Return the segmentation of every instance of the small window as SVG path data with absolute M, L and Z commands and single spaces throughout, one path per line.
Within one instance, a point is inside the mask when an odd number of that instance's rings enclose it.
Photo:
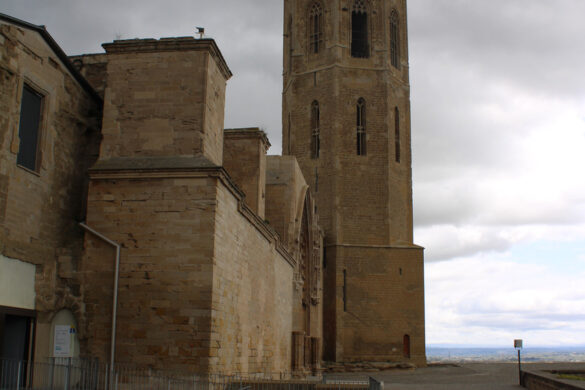
M 400 117 L 399 110 L 396 106 L 395 111 L 395 161 L 399 163 L 400 163 L 401 159 L 401 155 L 400 134 Z
M 319 158 L 320 150 L 320 110 L 318 101 L 313 101 L 311 108 L 311 158 L 315 159 Z
M 395 67 L 395 68 L 399 68 L 400 59 L 399 50 L 399 41 L 400 43 L 399 34 L 399 19 L 397 11 L 393 10 L 391 14 L 390 21 L 390 53 L 391 65 Z
M 369 58 L 368 29 L 368 16 L 366 0 L 356 0 L 353 5 L 351 21 L 351 29 L 352 33 L 351 40 L 351 56 L 358 58 Z
M 357 144 L 357 155 L 363 156 L 366 155 L 366 104 L 364 99 L 360 98 L 357 103 L 356 110 L 356 122 Z
M 21 106 L 19 133 L 20 144 L 17 159 L 17 164 L 33 171 L 38 170 L 38 154 L 40 135 L 40 130 L 42 115 L 42 108 L 43 96 L 25 84 L 22 95 Z
M 310 7 L 309 14 L 309 45 L 311 53 L 316 54 L 320 52 L 322 48 L 323 42 L 323 10 L 320 2 L 313 2 Z

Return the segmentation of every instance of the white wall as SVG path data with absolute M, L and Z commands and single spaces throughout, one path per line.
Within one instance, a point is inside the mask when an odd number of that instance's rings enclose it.
M 12 259 L 0 255 L 0 306 L 12 307 L 33 310 L 35 309 L 35 265 Z

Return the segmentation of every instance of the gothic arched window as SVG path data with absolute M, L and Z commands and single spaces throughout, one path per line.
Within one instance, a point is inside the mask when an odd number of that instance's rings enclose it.
M 318 53 L 321 51 L 323 43 L 323 9 L 320 2 L 316 1 L 311 4 L 309 11 L 309 43 L 310 53 Z
M 363 156 L 366 155 L 366 103 L 364 99 L 360 98 L 357 103 L 356 108 L 356 124 L 357 146 L 357 155 Z
M 401 154 L 400 135 L 400 120 L 399 111 L 398 107 L 395 107 L 395 161 L 399 163 L 400 163 L 401 159 Z
M 320 110 L 318 101 L 313 101 L 311 108 L 311 158 L 315 159 L 319 158 L 320 148 Z
M 368 12 L 366 0 L 355 0 L 352 8 L 351 25 L 351 56 L 359 58 L 368 58 L 369 56 L 368 19 Z
M 399 20 L 398 13 L 395 9 L 391 11 L 390 24 L 390 53 L 391 65 L 395 67 L 395 68 L 399 68 L 399 62 L 400 57 L 399 50 L 399 45 L 400 41 L 399 34 Z

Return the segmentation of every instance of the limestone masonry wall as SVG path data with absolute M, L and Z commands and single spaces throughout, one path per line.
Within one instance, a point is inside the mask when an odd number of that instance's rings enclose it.
M 265 218 L 266 164 L 266 152 L 270 145 L 265 133 L 256 128 L 250 128 L 248 129 L 226 129 L 224 133 L 224 158 L 223 165 L 238 187 L 242 189 L 245 194 L 245 202 L 252 210 L 262 218 Z
M 292 322 L 292 306 L 293 266 L 282 255 L 277 252 L 273 242 L 259 232 L 238 210 L 238 202 L 227 188 L 220 188 L 217 201 L 213 285 L 212 324 L 212 345 L 211 360 L 216 370 L 227 372 L 281 372 L 290 370 Z
M 88 225 L 122 245 L 119 294 L 116 361 L 176 370 L 199 371 L 207 370 L 210 347 L 214 240 L 213 230 L 216 208 L 217 180 L 204 176 L 191 178 L 166 178 L 158 179 L 139 177 L 132 179 L 93 180 L 90 188 Z M 111 325 L 111 302 L 113 290 L 114 250 L 108 245 L 87 233 L 83 265 L 85 302 L 87 314 L 86 326 L 88 337 L 86 348 L 88 355 L 108 359 Z
M 84 218 L 87 187 L 86 169 L 97 157 L 101 103 L 94 93 L 80 84 L 65 62 L 39 31 L 0 20 L 0 114 L 0 255 L 36 265 L 35 290 L 35 309 L 37 313 L 37 340 L 36 357 L 42 359 L 49 356 L 50 320 L 59 309 L 66 308 L 81 316 L 80 283 L 75 276 L 78 265 L 77 260 L 81 250 L 81 233 L 75 222 Z M 32 171 L 16 164 L 20 145 L 19 132 L 22 94 L 25 85 L 42 96 L 41 118 L 37 154 L 37 168 Z
M 108 79 L 104 102 L 103 139 L 100 159 L 108 159 L 114 157 L 192 156 L 199 153 L 218 166 L 222 165 L 224 101 L 226 80 L 232 75 L 222 61 L 218 62 L 210 51 L 217 50 L 214 42 L 209 40 L 197 40 L 187 38 L 175 40 L 142 40 L 118 41 L 104 46 L 108 54 L 107 75 Z

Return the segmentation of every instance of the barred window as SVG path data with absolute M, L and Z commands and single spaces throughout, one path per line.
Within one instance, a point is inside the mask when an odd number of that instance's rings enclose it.
M 311 157 L 318 160 L 320 152 L 320 110 L 318 101 L 313 101 L 311 108 Z
M 390 21 L 390 53 L 391 65 L 395 67 L 395 68 L 399 68 L 400 59 L 399 48 L 400 39 L 399 38 L 399 21 L 398 12 L 394 9 L 391 14 Z
M 357 151 L 357 155 L 363 156 L 366 155 L 366 104 L 364 99 L 360 98 L 357 103 L 356 110 L 356 119 Z
M 352 33 L 351 38 L 351 56 L 358 58 L 369 58 L 368 18 L 368 13 L 366 0 L 355 0 L 352 10 L 351 25 L 351 29 Z
M 396 107 L 395 110 L 395 161 L 399 163 L 400 163 L 401 159 L 401 155 L 400 134 L 400 116 L 398 107 Z
M 323 42 L 323 9 L 320 2 L 315 1 L 311 5 L 309 11 L 309 42 L 310 52 L 316 54 L 320 52 L 322 48 Z

